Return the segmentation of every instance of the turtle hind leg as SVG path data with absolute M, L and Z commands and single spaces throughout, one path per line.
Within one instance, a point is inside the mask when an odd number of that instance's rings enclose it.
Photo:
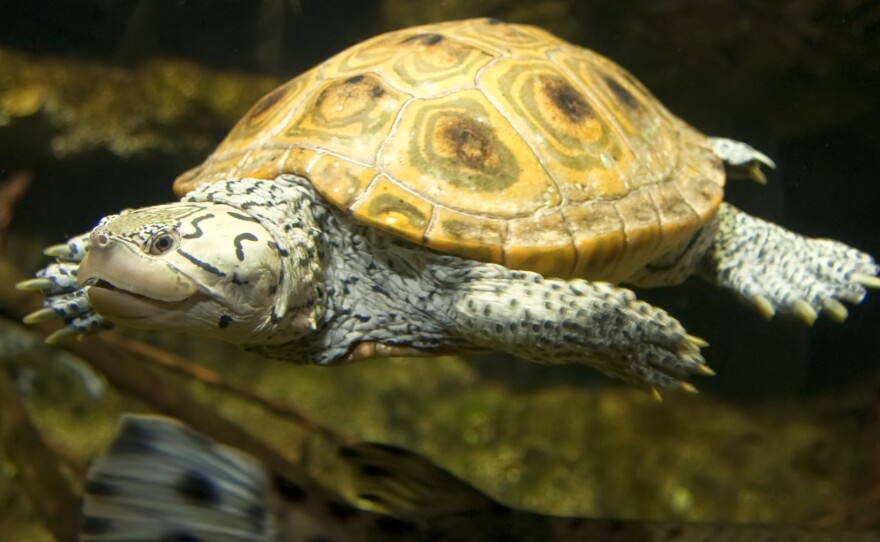
M 643 388 L 696 390 L 687 380 L 694 374 L 711 375 L 699 351 L 707 343 L 687 333 L 682 325 L 663 310 L 638 300 L 632 291 L 606 283 L 571 280 L 548 279 L 533 273 L 507 270 L 498 266 L 486 265 L 475 268 L 468 280 L 454 292 L 451 317 L 447 321 L 455 338 L 470 345 L 505 352 L 530 361 L 553 364 L 578 363 L 590 365 L 602 372 Z
M 866 294 L 866 288 L 880 288 L 880 279 L 876 276 L 880 269 L 870 255 L 834 240 L 808 238 L 747 214 L 728 204 L 722 204 L 717 217 L 717 227 L 713 242 L 703 258 L 699 272 L 705 279 L 721 287 L 732 291 L 752 305 L 768 319 L 778 312 L 794 314 L 807 324 L 812 324 L 821 312 L 837 321 L 844 321 L 848 312 L 842 302 L 859 303 Z
M 27 315 L 24 319 L 25 324 L 34 324 L 55 319 L 62 319 L 66 325 L 48 336 L 45 342 L 52 343 L 72 335 L 87 335 L 112 326 L 91 307 L 85 288 L 77 284 L 77 273 L 78 267 L 88 250 L 90 234 L 86 233 L 74 237 L 65 244 L 54 245 L 43 251 L 46 255 L 55 257 L 56 261 L 37 272 L 36 278 L 20 282 L 15 287 L 20 290 L 41 292 L 45 295 L 44 308 Z
M 708 139 L 715 153 L 725 164 L 729 177 L 748 178 L 765 185 L 767 181 L 761 169 L 762 164 L 772 169 L 776 167 L 772 159 L 747 144 L 729 139 L 716 137 Z

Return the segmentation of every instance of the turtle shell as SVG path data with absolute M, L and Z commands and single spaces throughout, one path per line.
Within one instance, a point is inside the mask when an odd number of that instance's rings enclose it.
M 539 28 L 479 19 L 421 26 L 383 34 L 352 47 L 274 90 L 256 104 L 203 164 L 181 175 L 173 189 L 180 196 L 201 184 L 232 177 L 274 178 L 288 172 L 308 178 L 324 198 L 360 221 L 440 251 L 552 276 L 621 281 L 651 260 L 684 242 L 716 212 L 722 197 L 724 170 L 705 137 L 670 113 L 628 72 L 599 54 L 568 43 Z

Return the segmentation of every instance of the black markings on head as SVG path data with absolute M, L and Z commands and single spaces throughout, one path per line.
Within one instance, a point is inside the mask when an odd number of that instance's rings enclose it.
M 197 217 L 190 222 L 190 225 L 196 230 L 192 233 L 187 234 L 180 236 L 184 239 L 191 239 L 200 237 L 205 234 L 198 224 L 202 221 L 215 217 L 213 214 L 205 214 Z
M 236 256 L 239 261 L 244 261 L 244 251 L 242 243 L 245 241 L 249 241 L 253 242 L 258 241 L 258 237 L 250 233 L 244 233 L 237 235 L 234 239 L 234 244 Z
M 236 273 L 233 273 L 231 280 L 232 283 L 239 286 L 248 284 L 248 281 L 243 281 L 238 277 Z
M 308 495 L 304 489 L 298 485 L 282 477 L 276 476 L 273 481 L 275 488 L 284 500 L 289 503 L 295 503 L 300 502 L 306 499 Z
M 416 34 L 405 39 L 400 43 L 409 43 L 420 42 L 422 45 L 431 46 L 435 45 L 443 40 L 444 36 L 434 33 L 429 33 L 425 34 Z
M 232 217 L 243 221 L 254 222 L 259 222 L 255 218 L 249 215 L 240 213 L 232 212 L 230 211 L 226 213 Z
M 186 252 L 181 249 L 177 249 L 177 253 L 179 254 L 197 266 L 208 272 L 216 275 L 220 277 L 224 277 L 227 275 L 215 267 L 207 263 L 200 260 L 194 256 Z
M 189 471 L 179 480 L 175 486 L 175 491 L 180 495 L 198 504 L 207 505 L 215 505 L 219 503 L 221 499 L 220 491 L 217 485 L 210 479 L 199 471 Z
M 603 78 L 608 88 L 617 99 L 629 109 L 633 110 L 641 108 L 641 104 L 632 93 L 618 82 L 614 77 L 606 75 Z
M 567 81 L 561 77 L 541 77 L 542 90 L 547 97 L 555 107 L 567 117 L 572 123 L 579 123 L 595 115 L 589 103 L 584 96 Z
M 232 317 L 228 316 L 230 315 L 222 314 L 218 322 L 218 327 L 224 329 L 228 327 L 233 321 Z
M 283 257 L 287 257 L 289 254 L 289 252 L 283 248 L 273 241 L 269 241 L 268 243 L 269 247 L 275 250 Z

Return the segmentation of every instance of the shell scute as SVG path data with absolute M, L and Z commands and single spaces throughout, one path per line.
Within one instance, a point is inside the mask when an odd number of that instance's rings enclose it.
M 479 84 L 481 88 L 525 140 L 532 142 L 545 167 L 567 200 L 576 202 L 589 199 L 621 197 L 629 190 L 627 180 L 635 170 L 636 165 L 631 152 L 623 146 L 604 114 L 595 108 L 589 94 L 581 89 L 555 65 L 548 61 L 504 59 L 491 66 L 480 75 Z
M 387 138 L 401 105 L 408 97 L 388 85 L 374 74 L 364 74 L 325 82 L 303 105 L 298 118 L 292 119 L 290 125 L 278 139 L 288 144 L 315 148 L 344 156 L 354 161 L 373 164 L 377 147 Z
M 533 270 L 547 276 L 571 276 L 576 256 L 575 248 L 572 242 L 572 237 L 563 214 L 560 210 L 549 213 L 542 213 L 529 218 L 511 221 L 504 256 L 504 265 L 516 269 L 526 269 Z
M 457 211 L 504 219 L 530 215 L 543 208 L 558 205 L 560 198 L 552 180 L 546 173 L 538 158 L 525 143 L 514 128 L 495 110 L 482 93 L 473 88 L 434 99 L 414 100 L 401 112 L 400 122 L 381 150 L 380 167 L 396 180 L 403 183 L 429 201 Z
M 570 45 L 548 32 L 533 26 L 508 24 L 494 19 L 474 19 L 463 25 L 459 22 L 443 23 L 437 26 L 448 25 L 443 30 L 452 35 L 472 43 L 485 47 L 489 47 L 501 54 L 508 56 L 537 59 L 545 57 L 552 51 L 561 47 Z
M 324 74 L 325 78 L 344 78 L 368 72 L 378 74 L 391 86 L 405 91 L 419 97 L 431 97 L 474 86 L 476 73 L 498 55 L 490 50 L 459 41 L 444 34 L 432 32 L 421 32 L 416 29 L 412 31 L 401 31 L 378 41 L 369 41 L 352 49 L 338 58 L 338 62 L 329 62 Z
M 357 198 L 359 198 L 378 174 L 378 170 L 374 167 L 367 166 L 337 156 L 324 154 L 308 163 L 304 176 L 311 178 L 317 178 L 326 179 L 326 182 L 316 186 L 323 197 L 339 208 L 348 209 Z
M 626 246 L 626 238 L 623 219 L 618 212 L 613 201 L 593 200 L 580 205 L 567 206 L 562 210 L 574 238 L 577 255 L 572 275 L 577 277 L 608 280 L 612 277 L 618 276 L 616 273 Z
M 381 175 L 368 187 L 363 196 L 354 203 L 351 209 L 353 214 L 373 225 L 385 230 L 393 232 L 416 243 L 422 243 L 427 226 L 432 214 L 433 206 L 423 198 L 402 187 L 397 183 Z
M 627 71 L 597 53 L 570 44 L 538 28 L 481 19 L 434 24 L 387 33 L 357 44 L 275 90 L 252 107 L 204 164 L 185 173 L 174 183 L 179 195 L 202 183 L 240 176 L 271 178 L 286 172 L 306 177 L 327 200 L 359 220 L 437 250 L 556 276 L 621 281 L 656 257 L 684 242 L 717 211 L 723 193 L 724 170 L 705 137 L 670 113 Z
M 509 221 L 489 218 L 456 211 L 437 205 L 434 210 L 434 217 L 425 235 L 427 246 L 443 252 L 455 253 L 465 257 L 482 261 L 499 262 L 503 261 L 504 246 L 507 236 Z

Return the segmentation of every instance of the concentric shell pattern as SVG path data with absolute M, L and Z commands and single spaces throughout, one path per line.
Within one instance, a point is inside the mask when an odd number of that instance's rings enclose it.
M 176 179 L 175 190 L 180 196 L 202 183 L 230 177 L 274 178 L 285 172 L 307 177 L 324 197 L 359 220 L 437 250 L 554 276 L 621 281 L 657 256 L 686 241 L 716 211 L 722 196 L 724 172 L 705 137 L 671 114 L 625 70 L 600 55 L 568 43 L 538 28 L 482 19 L 421 26 L 380 35 L 348 49 L 268 94 L 249 111 L 206 162 Z

